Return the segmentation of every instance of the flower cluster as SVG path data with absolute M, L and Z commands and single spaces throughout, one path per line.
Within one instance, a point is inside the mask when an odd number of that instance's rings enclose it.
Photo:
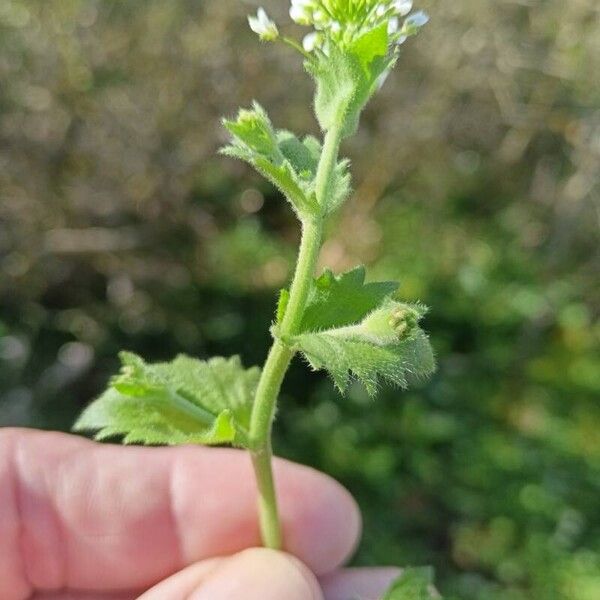
M 365 33 L 386 25 L 390 43 L 394 45 L 402 44 L 408 37 L 417 33 L 420 28 L 428 22 L 428 16 L 422 10 L 412 14 L 413 0 L 291 0 L 290 15 L 293 21 L 300 25 L 312 27 L 314 30 L 305 36 L 302 44 L 305 52 L 309 53 L 318 50 L 328 53 L 330 43 L 342 48 L 348 47 Z M 250 26 L 264 41 L 271 41 L 280 37 L 276 23 L 268 17 L 263 8 L 259 9 L 256 17 L 249 17 Z

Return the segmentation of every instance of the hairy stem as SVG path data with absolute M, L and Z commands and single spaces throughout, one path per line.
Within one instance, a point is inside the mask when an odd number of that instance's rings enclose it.
M 263 368 L 256 395 L 251 419 L 250 436 L 252 448 L 252 456 L 259 494 L 259 510 L 260 526 L 263 543 L 266 547 L 278 549 L 283 545 L 272 468 L 271 435 L 277 400 L 283 379 L 295 352 L 279 339 L 275 339 Z M 290 289 L 289 299 L 279 331 L 281 338 L 295 334 L 299 330 L 322 241 L 323 229 L 323 218 L 322 214 L 303 222 L 302 237 L 295 272 Z M 317 201 L 323 213 L 331 193 L 333 174 L 337 161 L 341 138 L 342 118 L 337 125 L 327 132 L 316 176 L 316 186 L 315 190 Z
M 271 433 L 276 404 L 281 384 L 293 355 L 293 351 L 276 339 L 271 348 L 263 369 L 257 390 L 251 421 L 250 436 L 253 449 L 252 457 L 259 495 L 259 518 L 262 541 L 265 547 L 276 549 L 280 549 L 282 544 L 282 538 L 272 471 L 272 464 Z

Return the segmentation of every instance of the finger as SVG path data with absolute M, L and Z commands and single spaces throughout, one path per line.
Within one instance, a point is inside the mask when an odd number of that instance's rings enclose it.
M 203 563 L 194 565 L 161 583 L 141 596 L 138 600 L 240 600 L 324 600 L 317 579 L 306 566 L 291 555 L 262 548 L 254 548 L 242 552 L 229 558 L 213 561 L 208 566 Z
M 213 573 L 221 562 L 229 559 L 225 558 L 203 561 L 190 566 L 156 586 L 141 596 L 133 593 L 116 595 L 112 594 L 88 594 L 81 592 L 67 592 L 36 595 L 33 600 L 176 600 L 180 598 L 188 598 L 209 575 Z M 331 574 L 321 577 L 320 582 L 326 600 L 379 600 L 392 583 L 401 573 L 400 569 L 389 567 L 381 568 L 360 568 L 342 569 Z
M 123 447 L 99 444 L 64 434 L 23 430 L 2 430 L 0 438 L 0 598 L 21 600 L 34 590 L 82 589 L 103 590 L 143 589 L 194 562 L 255 546 L 260 543 L 256 515 L 256 489 L 248 453 L 228 449 Z M 350 555 L 360 532 L 360 517 L 354 500 L 337 482 L 309 468 L 278 460 L 274 467 L 286 548 L 318 573 L 331 571 Z
M 55 592 L 34 594 L 29 600 L 137 600 L 139 596 L 139 593 L 119 593 L 113 594 L 107 593 L 105 594 L 101 592 L 97 593 L 91 593 L 75 591 Z
M 381 568 L 358 568 L 342 569 L 332 574 L 321 578 L 321 583 L 326 600 L 379 600 L 393 582 L 401 573 L 400 569 L 389 567 Z

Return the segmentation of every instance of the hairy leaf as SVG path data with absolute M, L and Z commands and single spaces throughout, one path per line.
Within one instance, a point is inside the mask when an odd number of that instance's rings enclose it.
M 232 144 L 222 149 L 221 153 L 228 156 L 242 160 L 253 166 L 261 175 L 279 189 L 290 203 L 299 217 L 315 214 L 317 210 L 317 206 L 312 189 L 312 181 L 308 181 L 300 177 L 287 159 L 276 160 L 259 154 L 234 141 Z
M 410 305 L 388 300 L 379 308 L 370 313 L 359 324 L 304 333 L 293 337 L 290 342 L 300 349 L 314 370 L 324 369 L 328 371 L 339 390 L 344 392 L 353 376 L 362 382 L 370 395 L 374 395 L 380 381 L 406 388 L 410 384 L 431 374 L 436 366 L 433 354 L 427 335 L 416 325 L 426 310 L 420 305 Z
M 251 110 L 240 110 L 236 120 L 223 120 L 224 125 L 233 136 L 232 143 L 221 150 L 223 154 L 246 161 L 282 192 L 300 216 L 314 214 L 316 210 L 316 203 L 312 189 L 312 181 L 316 162 L 310 147 L 307 147 L 290 132 L 275 130 L 267 114 L 261 106 L 255 102 Z
M 250 164 L 285 195 L 300 218 L 324 212 L 328 214 L 339 207 L 346 199 L 350 192 L 350 175 L 348 171 L 349 161 L 341 160 L 334 169 L 332 187 L 333 193 L 327 207 L 318 207 L 315 194 L 315 179 L 322 148 L 320 142 L 312 136 L 306 136 L 302 141 L 287 130 L 275 130 L 264 109 L 255 102 L 252 110 L 240 110 L 236 121 L 224 120 L 224 124 L 233 136 L 232 142 L 221 150 L 223 154 L 240 159 Z
M 361 69 L 360 65 L 353 55 L 342 52 L 333 46 L 328 56 L 318 54 L 315 59 L 305 62 L 306 69 L 316 82 L 315 111 L 321 130 L 327 131 L 342 118 L 350 113 L 350 106 L 356 93 L 356 88 L 360 81 Z M 352 135 L 352 129 L 348 128 L 346 135 Z
M 405 568 L 400 576 L 391 586 L 381 600 L 440 600 L 441 596 L 438 594 L 433 585 L 433 570 L 429 567 L 422 567 L 418 568 Z
M 348 48 L 342 48 L 332 45 L 328 53 L 317 53 L 305 62 L 305 67 L 315 80 L 317 87 L 315 99 L 315 111 L 322 130 L 329 130 L 340 118 L 344 118 L 343 136 L 353 135 L 357 128 L 361 111 L 376 90 L 381 76 L 391 69 L 396 60 L 396 52 L 388 53 L 390 41 L 386 23 L 367 32 L 356 40 Z
M 323 330 L 357 323 L 369 313 L 381 305 L 383 301 L 394 293 L 398 289 L 398 284 L 394 282 L 385 282 L 365 283 L 365 269 L 362 265 L 337 276 L 329 270 L 325 270 L 323 274 L 313 281 L 301 325 L 302 332 Z
M 181 355 L 169 363 L 148 364 L 135 354 L 123 352 L 120 356 L 122 363 L 121 372 L 111 380 L 109 388 L 82 413 L 74 428 L 78 431 L 96 431 L 96 440 L 123 435 L 125 443 L 170 444 L 196 443 L 201 444 L 218 444 L 229 443 L 247 447 L 251 408 L 260 373 L 259 368 L 243 369 L 238 356 L 227 359 L 218 357 L 204 361 Z
M 224 119 L 223 124 L 236 139 L 246 147 L 263 156 L 272 157 L 276 156 L 279 152 L 275 132 L 271 122 L 265 110 L 255 101 L 252 110 L 241 109 L 235 121 L 228 120 Z

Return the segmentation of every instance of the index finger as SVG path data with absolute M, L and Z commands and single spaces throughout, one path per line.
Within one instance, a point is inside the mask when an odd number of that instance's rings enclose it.
M 25 598 L 34 590 L 84 589 L 89 590 L 142 589 L 192 563 L 215 556 L 230 554 L 260 544 L 256 513 L 256 488 L 248 454 L 231 449 L 122 447 L 99 444 L 65 434 L 24 430 L 2 430 L 0 438 L 0 597 L 9 600 Z M 347 491 L 332 479 L 313 470 L 281 460 L 275 460 L 275 475 L 286 550 L 300 558 L 316 573 L 330 572 L 350 555 L 360 534 L 360 518 L 356 504 Z

